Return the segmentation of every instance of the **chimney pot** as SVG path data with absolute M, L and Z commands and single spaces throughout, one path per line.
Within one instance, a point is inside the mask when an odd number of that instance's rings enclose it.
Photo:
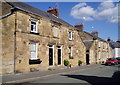
M 47 11 L 47 12 L 56 16 L 59 17 L 59 14 L 58 7 L 51 7 L 53 8 L 49 7 Z
M 83 27 L 84 29 L 83 24 L 84 23 L 78 23 L 73 27 L 76 27 L 79 32 L 83 32 Z
M 94 36 L 98 37 L 98 31 L 92 31 L 91 35 L 92 34 Z

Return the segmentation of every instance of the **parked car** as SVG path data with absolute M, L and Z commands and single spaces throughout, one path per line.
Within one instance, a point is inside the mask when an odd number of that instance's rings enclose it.
M 118 64 L 118 60 L 115 58 L 107 58 L 106 63 L 105 61 L 105 65 L 117 65 Z
M 120 57 L 115 58 L 118 60 L 118 64 L 120 64 Z

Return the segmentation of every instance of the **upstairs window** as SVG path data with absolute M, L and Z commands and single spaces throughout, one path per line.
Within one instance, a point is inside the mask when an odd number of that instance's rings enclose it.
M 31 21 L 31 32 L 36 33 L 37 33 L 37 22 L 35 21 Z
M 101 45 L 101 44 L 102 43 L 98 42 L 98 46 L 100 49 Z
M 69 40 L 72 40 L 72 32 L 70 31 L 69 30 L 68 35 Z

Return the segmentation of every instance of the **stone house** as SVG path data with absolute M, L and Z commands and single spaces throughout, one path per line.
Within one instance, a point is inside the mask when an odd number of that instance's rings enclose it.
M 108 38 L 107 42 L 108 41 L 112 51 L 112 53 L 111 57 L 116 57 L 114 58 L 120 57 L 120 40 L 119 40 L 115 42 L 113 41 L 109 38 Z
M 79 32 L 79 34 L 83 41 L 86 47 L 86 64 L 100 63 L 104 61 L 105 63 L 106 59 L 106 58 L 111 57 L 111 51 L 109 43 L 105 40 L 101 39 L 103 38 L 98 37 L 98 32 L 96 31 L 94 31 L 91 33 L 86 32 L 83 30 L 84 28 L 82 23 L 79 23 L 75 25 L 75 26 Z
M 2 68 L 0 68 L 0 74 L 14 73 L 19 72 L 29 72 L 31 71 L 48 69 L 48 68 L 64 66 L 64 60 L 67 59 L 71 62 L 73 66 L 77 66 L 78 64 L 78 60 L 82 60 L 84 65 L 85 63 L 86 65 L 86 58 L 85 60 L 86 52 L 86 48 L 77 30 L 73 29 L 76 27 L 71 26 L 71 25 L 60 18 L 59 17 L 58 9 L 57 7 L 51 8 L 49 8 L 47 12 L 45 12 L 31 6 L 21 2 L 6 2 L 2 3 L 2 16 L 0 20 L 2 24 L 1 28 L 2 32 L 2 54 L 1 58 L 2 62 Z

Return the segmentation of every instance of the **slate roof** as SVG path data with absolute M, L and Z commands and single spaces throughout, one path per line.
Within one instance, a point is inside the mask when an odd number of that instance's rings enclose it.
M 74 27 L 65 21 L 61 19 L 60 18 L 46 12 L 31 6 L 22 2 L 7 2 L 7 3 L 20 10 L 28 12 L 39 16 L 45 17 L 51 20 L 62 24 L 63 25 Z
M 92 35 L 92 34 L 85 31 L 83 32 L 86 33 L 93 37 L 94 39 L 98 39 L 102 41 L 107 42 L 107 41 L 99 37 Z
M 20 2 L 16 0 L 16 2 L 10 2 L 8 1 L 7 3 L 13 6 L 13 7 L 23 11 L 27 12 L 40 16 L 47 18 L 50 20 L 54 21 L 58 23 L 62 23 L 61 24 L 66 26 L 75 27 L 73 26 L 60 18 L 46 12 L 31 6 L 22 2 Z M 94 36 L 91 34 L 87 32 L 84 33 L 86 33 L 93 37 L 94 38 L 96 38 L 101 40 L 105 42 L 106 42 L 106 41 L 99 37 Z M 6 0 L 6 1 L 7 1 L 8 0 Z
M 112 41 L 109 43 L 111 48 L 113 49 L 116 48 L 120 48 L 120 42 L 114 42 Z
M 83 41 L 86 47 L 86 50 L 89 50 L 93 43 L 94 42 L 89 40 L 85 40 Z

